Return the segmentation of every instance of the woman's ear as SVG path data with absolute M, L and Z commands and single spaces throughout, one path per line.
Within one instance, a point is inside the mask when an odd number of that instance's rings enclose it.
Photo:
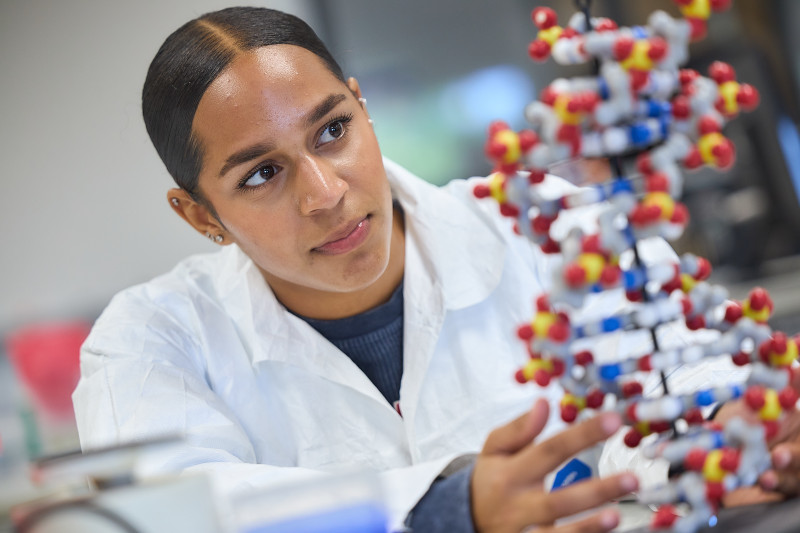
M 367 117 L 369 124 L 372 125 L 373 121 L 371 118 L 367 109 L 367 101 L 362 95 L 358 82 L 355 77 L 350 77 L 347 81 L 347 85 L 351 92 L 356 97 L 365 113 Z
M 198 202 L 189 195 L 185 190 L 178 188 L 173 188 L 168 191 L 167 196 L 168 201 L 172 209 L 184 220 L 197 231 L 214 242 L 220 244 L 228 244 L 232 242 L 226 230 L 219 220 L 213 215 L 209 207 Z
M 362 96 L 359 84 L 356 78 L 350 76 L 347 80 L 347 85 L 350 90 L 357 99 L 362 98 Z

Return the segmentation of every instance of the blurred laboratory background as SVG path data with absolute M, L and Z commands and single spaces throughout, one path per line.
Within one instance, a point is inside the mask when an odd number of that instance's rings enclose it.
M 232 5 L 218 0 L 76 0 L 65 2 L 8 0 L 0 3 L 0 71 L 2 75 L 0 143 L 0 222 L 4 250 L 0 280 L 0 420 L 4 445 L 0 461 L 14 453 L 30 458 L 77 447 L 67 394 L 77 379 L 77 346 L 114 292 L 161 274 L 187 255 L 216 249 L 169 210 L 165 193 L 173 184 L 148 140 L 140 113 L 140 92 L 148 64 L 165 37 L 185 21 L 208 11 Z M 486 127 L 494 119 L 504 119 L 516 129 L 524 127 L 522 108 L 553 78 L 588 73 L 588 67 L 558 67 L 552 61 L 536 65 L 527 56 L 527 45 L 537 34 L 529 16 L 535 5 L 553 6 L 563 24 L 575 9 L 573 1 L 483 0 L 277 0 L 245 3 L 288 10 L 311 23 L 350 75 L 358 76 L 385 154 L 435 184 L 490 172 L 483 154 Z M 704 72 L 713 59 L 726 60 L 736 69 L 738 79 L 754 85 L 761 93 L 761 107 L 732 121 L 724 131 L 737 146 L 737 164 L 725 174 L 707 170 L 688 175 L 685 198 L 692 215 L 691 226 L 676 248 L 708 257 L 715 266 L 714 280 L 730 287 L 735 298 L 743 298 L 751 286 L 761 285 L 771 290 L 776 306 L 772 326 L 793 333 L 800 330 L 800 35 L 795 26 L 800 17 L 800 3 L 795 0 L 735 0 L 731 9 L 710 19 L 707 39 L 692 45 L 690 66 Z M 592 14 L 611 17 L 621 25 L 642 24 L 655 8 L 679 14 L 672 0 L 595 0 Z

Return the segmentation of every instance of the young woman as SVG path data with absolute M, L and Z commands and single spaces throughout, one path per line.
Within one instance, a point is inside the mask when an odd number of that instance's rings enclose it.
M 116 295 L 97 323 L 82 352 L 82 376 L 74 398 L 82 445 L 88 448 L 179 432 L 186 438 L 182 451 L 152 469 L 209 470 L 228 491 L 268 486 L 347 467 L 368 468 L 382 473 L 394 527 L 404 522 L 421 531 L 519 531 L 534 524 L 557 531 L 608 531 L 618 523 L 615 511 L 598 512 L 569 525 L 551 527 L 555 519 L 589 509 L 636 489 L 636 478 L 627 473 L 589 481 L 549 494 L 543 488 L 544 477 L 570 456 L 614 433 L 622 424 L 618 415 L 607 413 L 546 439 L 533 440 L 557 429 L 548 422 L 548 404 L 557 391 L 515 386 L 510 379 L 521 357 L 510 331 L 531 316 L 531 297 L 547 287 L 549 260 L 517 236 L 485 205 L 472 199 L 469 183 L 462 180 L 438 190 L 382 157 L 357 80 L 346 77 L 310 27 L 295 17 L 264 8 L 231 8 L 203 16 L 182 26 L 166 40 L 150 66 L 143 90 L 143 112 L 149 135 L 178 187 L 167 192 L 169 206 L 196 230 L 222 246 L 220 253 L 189 258 L 165 275 Z

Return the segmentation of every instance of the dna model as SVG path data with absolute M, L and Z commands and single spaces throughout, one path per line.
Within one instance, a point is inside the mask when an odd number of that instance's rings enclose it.
M 537 296 L 535 316 L 516 331 L 531 357 L 516 375 L 517 381 L 545 386 L 556 380 L 564 391 L 559 415 L 569 424 L 599 409 L 616 409 L 629 427 L 624 443 L 636 448 L 647 435 L 660 434 L 645 443 L 642 454 L 667 460 L 673 473 L 665 484 L 639 491 L 639 501 L 660 506 L 650 526 L 655 531 L 695 532 L 715 515 L 725 494 L 738 487 L 753 485 L 771 463 L 767 441 L 777 433 L 786 411 L 795 409 L 799 394 L 789 385 L 796 370 L 800 340 L 772 330 L 767 322 L 774 306 L 768 292 L 756 287 L 743 302 L 732 301 L 724 287 L 707 282 L 712 268 L 707 260 L 688 253 L 674 260 L 646 263 L 641 256 L 642 241 L 656 237 L 672 241 L 681 235 L 689 220 L 688 209 L 679 202 L 686 172 L 706 165 L 723 171 L 734 165 L 735 145 L 721 132 L 728 121 L 758 105 L 759 94 L 752 86 L 738 81 L 731 65 L 714 62 L 706 75 L 681 67 L 689 58 L 689 43 L 704 37 L 711 12 L 728 8 L 731 0 L 675 0 L 683 18 L 675 18 L 663 11 L 652 12 L 644 26 L 620 27 L 610 19 L 590 17 L 588 2 L 578 2 L 579 9 L 562 28 L 553 9 L 538 6 L 531 14 L 538 33 L 527 50 L 535 62 L 552 58 L 561 65 L 593 64 L 597 75 L 556 79 L 523 112 L 532 129 L 513 131 L 503 121 L 491 124 L 485 151 L 495 166 L 492 175 L 472 191 L 479 198 L 494 198 L 502 214 L 514 220 L 514 229 L 547 252 L 563 256 L 549 293 Z M 724 356 L 750 371 L 743 383 L 715 386 L 689 394 L 670 394 L 666 374 L 676 367 Z M 606 182 L 577 188 L 555 198 L 542 192 L 549 168 L 565 160 L 609 157 L 615 176 Z M 585 342 L 610 334 L 649 331 L 650 350 L 612 362 L 599 363 Z M 591 294 L 623 289 L 629 303 L 622 311 L 582 322 L 576 317 Z M 659 346 L 658 329 L 679 321 L 692 331 L 716 332 L 711 339 L 671 349 Z M 552 230 L 560 215 L 587 206 L 596 206 L 596 232 L 586 233 L 578 227 L 558 236 Z M 723 426 L 706 419 L 702 410 L 741 398 L 754 415 L 747 421 L 737 416 Z M 663 395 L 645 398 L 639 375 L 660 372 Z M 636 175 L 624 176 L 622 158 L 636 159 Z M 677 503 L 687 503 L 688 512 L 676 513 Z

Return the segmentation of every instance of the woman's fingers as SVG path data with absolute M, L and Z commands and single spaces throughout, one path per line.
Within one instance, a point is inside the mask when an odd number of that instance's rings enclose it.
M 606 504 L 610 501 L 636 490 L 638 486 L 638 479 L 632 473 L 624 473 L 601 479 L 590 479 L 544 495 L 540 490 L 530 491 L 527 497 L 531 498 L 527 506 L 530 510 L 530 519 L 533 524 L 544 524 L 551 523 L 559 519 Z
M 766 490 L 777 492 L 786 496 L 796 496 L 800 494 L 800 444 L 793 442 L 779 445 L 772 451 L 771 456 L 773 465 L 773 469 L 769 470 L 762 475 L 758 483 Z
M 601 441 L 606 439 L 616 432 L 622 425 L 621 417 L 617 413 L 606 412 L 573 426 L 546 440 L 529 446 L 520 452 L 515 458 L 518 464 L 516 470 L 517 481 L 527 483 L 542 479 L 567 459 Z
M 545 399 L 538 399 L 530 411 L 505 425 L 493 430 L 487 438 L 484 445 L 483 453 L 490 454 L 513 454 L 528 445 L 542 430 L 547 422 L 549 414 L 549 405 Z
M 796 442 L 779 444 L 771 453 L 772 462 L 776 470 L 785 471 L 790 471 L 796 473 L 800 472 L 800 443 Z
M 780 501 L 784 498 L 780 494 L 764 490 L 758 486 L 747 486 L 739 488 L 727 493 L 723 497 L 722 502 L 724 507 L 733 507 L 763 503 L 767 503 Z
M 545 527 L 536 529 L 537 533 L 604 533 L 612 530 L 619 525 L 620 520 L 618 511 L 607 509 L 590 516 L 564 525 Z

